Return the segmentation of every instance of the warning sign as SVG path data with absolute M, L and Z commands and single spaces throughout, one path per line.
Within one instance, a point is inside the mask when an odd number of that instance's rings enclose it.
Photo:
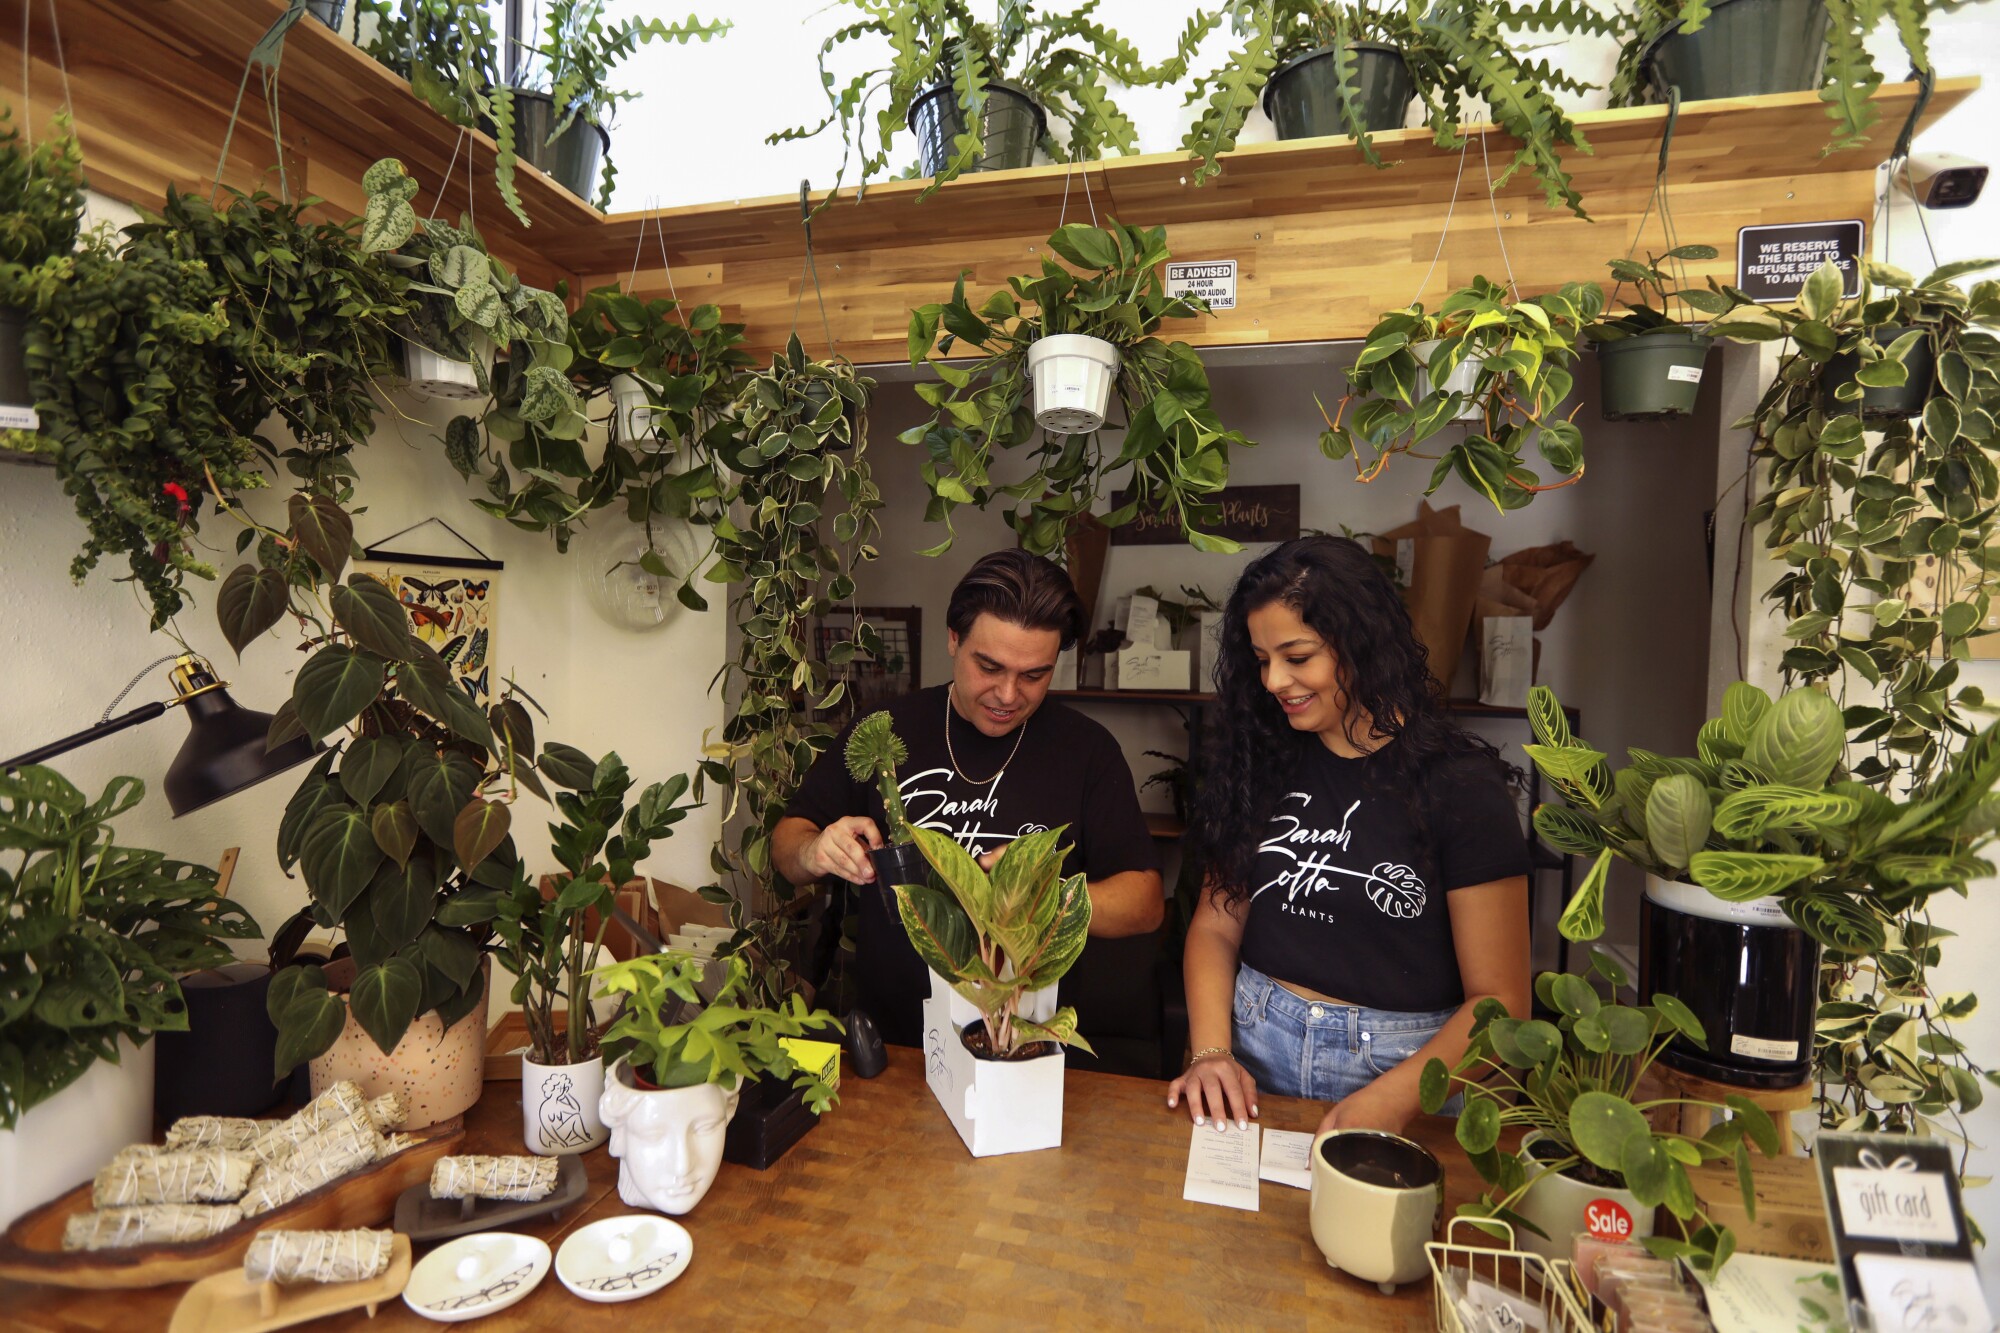
M 1861 277 L 1858 260 L 1862 250 L 1864 224 L 1858 220 L 1745 227 L 1739 230 L 1739 240 L 1736 285 L 1759 303 L 1787 303 L 1795 300 L 1806 279 L 1826 261 L 1834 261 L 1843 272 L 1843 297 L 1851 298 L 1859 294 Z
M 1212 310 L 1230 310 L 1236 307 L 1237 260 L 1231 259 L 1222 261 L 1170 262 L 1166 265 L 1165 290 L 1169 297 L 1190 295 L 1204 298 Z

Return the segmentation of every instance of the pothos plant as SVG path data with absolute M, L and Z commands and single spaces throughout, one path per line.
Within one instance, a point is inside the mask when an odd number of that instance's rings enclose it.
M 1554 33 L 1601 36 L 1613 31 L 1611 21 L 1587 5 L 1561 0 L 1516 5 L 1505 0 L 1423 0 L 1406 4 L 1345 3 L 1340 0 L 1233 0 L 1211 16 L 1210 22 L 1228 21 L 1239 43 L 1214 70 L 1200 75 L 1189 90 L 1185 103 L 1202 108 L 1182 143 L 1183 150 L 1200 161 L 1193 173 L 1197 185 L 1223 169 L 1217 159 L 1235 146 L 1244 123 L 1272 74 L 1287 62 L 1330 46 L 1340 103 L 1360 151 L 1373 166 L 1386 167 L 1361 116 L 1354 42 L 1385 43 L 1399 50 L 1435 141 L 1440 147 L 1461 148 L 1461 101 L 1484 101 L 1496 122 L 1521 145 L 1493 188 L 1525 169 L 1535 175 L 1549 204 L 1587 217 L 1559 151 L 1591 151 L 1582 133 L 1555 100 L 1558 93 L 1580 96 L 1593 89 L 1544 60 L 1533 60 L 1511 46 L 1506 34 Z
M 953 158 L 933 179 L 924 197 L 971 166 L 982 155 L 981 114 L 989 89 L 998 81 L 1022 93 L 1067 126 L 1066 141 L 1050 126 L 1038 146 L 1054 160 L 1076 162 L 1138 152 L 1137 128 L 1112 99 L 1110 87 L 1170 86 L 1185 74 L 1188 56 L 1208 27 L 1202 18 L 1191 20 L 1177 52 L 1158 66 L 1147 66 L 1131 43 L 1093 16 L 1100 0 L 1090 0 L 1057 12 L 1038 12 L 1033 0 L 1002 0 L 991 23 L 976 19 L 967 0 L 844 0 L 857 17 L 823 42 L 818 62 L 830 109 L 818 123 L 771 134 L 767 144 L 812 138 L 838 122 L 844 156 L 827 203 L 836 194 L 857 154 L 860 158 L 858 191 L 883 170 L 916 100 L 937 89 L 947 89 L 967 128 L 953 143 Z M 871 39 L 888 42 L 889 64 L 859 73 L 842 85 L 827 67 L 827 58 L 845 43 Z
M 1605 294 L 1596 283 L 1570 283 L 1544 296 L 1510 301 L 1507 289 L 1482 277 L 1447 296 L 1434 314 L 1418 303 L 1384 315 L 1370 332 L 1347 377 L 1348 389 L 1331 415 L 1320 405 L 1328 429 L 1320 437 L 1321 452 L 1333 461 L 1353 456 L 1358 481 L 1372 482 L 1396 455 L 1436 458 L 1425 494 L 1432 494 L 1454 472 L 1503 512 L 1529 504 L 1536 494 L 1580 481 L 1584 471 L 1582 430 L 1560 409 L 1574 388 L 1573 366 L 1585 327 L 1601 313 Z M 1564 480 L 1545 484 L 1526 466 L 1522 454 L 1531 444 Z M 1419 454 L 1418 447 L 1448 431 L 1454 436 L 1439 454 Z M 1453 374 L 1464 366 L 1475 367 L 1470 389 L 1453 387 Z M 1453 428 L 1469 421 L 1461 436 Z
M 360 251 L 352 224 L 307 220 L 316 199 L 288 205 L 265 194 L 229 194 L 220 206 L 170 189 L 162 211 L 127 229 L 121 242 L 102 232 L 88 238 L 27 333 L 27 362 L 45 435 L 58 453 L 57 468 L 90 534 L 70 571 L 80 581 L 105 555 L 121 555 L 150 602 L 156 629 L 181 609 L 184 577 L 215 578 L 215 570 L 197 550 L 196 534 L 205 505 L 226 506 L 282 468 L 311 487 L 338 488 L 354 477 L 349 451 L 372 433 L 377 403 L 373 390 L 386 366 L 391 325 L 404 311 L 399 279 Z M 260 433 L 274 416 L 292 438 L 287 444 Z
M 69 1086 L 100 1059 L 118 1063 L 120 1038 L 142 1045 L 154 1031 L 186 1031 L 188 1020 L 177 975 L 227 963 L 234 958 L 225 940 L 259 938 L 259 926 L 240 905 L 217 896 L 215 871 L 119 844 L 111 822 L 140 803 L 146 788 L 137 778 L 115 777 L 94 800 L 47 766 L 30 765 L 0 773 L 0 1129 L 13 1130 L 22 1114 Z
M 594 763 L 589 786 L 557 793 L 554 803 L 563 818 L 549 826 L 553 852 L 561 870 L 546 887 L 518 861 L 512 882 L 497 903 L 494 922 L 499 960 L 516 978 L 510 999 L 521 1008 L 535 1062 L 545 1065 L 581 1063 L 597 1054 L 604 1025 L 594 1020 L 589 989 L 590 974 L 598 965 L 617 889 L 635 876 L 637 867 L 693 808 L 685 801 L 690 781 L 684 774 L 648 786 L 628 803 L 634 784 L 628 769 L 614 751 Z M 533 734 L 516 728 L 529 723 L 524 712 L 509 712 L 502 720 L 518 753 L 533 752 Z
M 908 347 L 911 364 L 931 368 L 938 381 L 918 383 L 916 391 L 934 410 L 930 420 L 907 429 L 900 438 L 928 455 L 919 470 L 931 497 L 925 518 L 946 524 L 946 538 L 923 554 L 939 555 L 952 545 L 951 512 L 963 503 L 983 508 L 1005 500 L 1005 520 L 1028 551 L 1061 558 L 1070 527 L 1122 478 L 1123 493 L 1103 522 L 1113 528 L 1131 520 L 1141 509 L 1176 515 L 1190 544 L 1202 551 L 1235 552 L 1239 544 L 1201 530 L 1221 517 L 1210 497 L 1227 485 L 1231 449 L 1252 447 L 1247 436 L 1224 428 L 1213 408 L 1206 369 L 1193 347 L 1158 336 L 1164 322 L 1210 314 L 1201 297 L 1167 295 L 1158 268 L 1168 257 L 1165 228 L 1142 230 L 1112 221 L 1105 227 L 1069 223 L 1051 234 L 1039 274 L 1018 275 L 974 308 L 962 274 L 948 301 L 916 307 L 910 317 Z M 1110 341 L 1119 355 L 1113 394 L 1124 416 L 1118 450 L 1113 453 L 1102 432 L 1068 436 L 1045 431 L 1034 420 L 1027 366 L 1029 349 L 1038 339 L 1055 334 L 1082 334 Z M 1031 470 L 1017 481 L 997 481 L 991 474 L 999 452 L 1025 449 Z M 949 359 L 961 344 L 981 353 L 969 366 L 955 366 Z
M 1994 513 L 2000 501 L 2000 341 L 1986 330 L 2000 320 L 2000 283 L 1986 278 L 1963 290 L 1956 280 L 1991 269 L 1991 260 L 1942 266 L 1921 280 L 1887 265 L 1869 264 L 1860 294 L 1843 300 L 1841 275 L 1829 264 L 1807 279 L 1795 306 L 1739 311 L 1715 327 L 1724 337 L 1778 343 L 1777 371 L 1752 415 L 1737 424 L 1754 430 L 1752 453 L 1765 466 L 1764 490 L 1745 520 L 1763 527 L 1765 549 L 1786 568 L 1763 596 L 1789 642 L 1779 666 L 1788 685 L 1824 687 L 1841 705 L 1853 774 L 1871 787 L 1925 798 L 1952 781 L 1974 741 L 1970 713 L 1991 711 L 1983 691 L 1959 678 L 1990 607 L 1989 577 L 1999 571 Z M 1932 1117 L 1968 1112 L 1981 1101 L 1972 1065 L 1950 1024 L 1972 1014 L 1973 995 L 1938 995 L 1928 979 L 1949 933 L 1933 925 L 1922 902 L 1910 902 L 1883 922 L 1883 941 L 1863 956 L 1829 956 L 1823 969 L 1821 1021 L 1816 1049 L 1826 1123 L 1848 1128 L 1944 1132 Z M 1904 386 L 1926 361 L 1933 368 L 1907 419 L 1879 419 L 1865 411 L 1864 393 Z M 1928 1058 L 1914 1065 L 1897 1051 L 1914 1037 Z

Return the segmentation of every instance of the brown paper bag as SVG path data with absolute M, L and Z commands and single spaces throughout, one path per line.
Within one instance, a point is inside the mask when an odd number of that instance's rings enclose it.
M 1582 572 L 1593 562 L 1595 556 L 1581 551 L 1568 541 L 1525 549 L 1501 558 L 1496 565 L 1505 584 L 1525 595 L 1532 603 L 1536 632 L 1545 629 L 1556 610 L 1568 596 Z
M 1434 511 L 1426 502 L 1420 502 L 1418 519 L 1374 537 L 1374 553 L 1394 559 L 1403 578 L 1403 594 L 1419 638 L 1427 650 L 1430 669 L 1442 688 L 1448 691 L 1470 629 L 1481 576 L 1490 546 L 1490 536 L 1462 527 L 1458 506 Z

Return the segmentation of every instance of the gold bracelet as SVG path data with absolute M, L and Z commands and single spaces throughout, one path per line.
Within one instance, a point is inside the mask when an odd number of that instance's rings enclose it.
M 1189 1058 L 1187 1068 L 1191 1069 L 1193 1065 L 1211 1057 L 1219 1056 L 1234 1059 L 1231 1050 L 1225 1047 L 1209 1047 L 1196 1052 Z

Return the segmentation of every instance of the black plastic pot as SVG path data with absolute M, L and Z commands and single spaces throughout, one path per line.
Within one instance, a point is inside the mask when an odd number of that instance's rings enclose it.
M 1600 402 L 1602 418 L 1609 421 L 1662 420 L 1691 413 L 1698 401 L 1702 369 L 1713 339 L 1675 326 L 1595 345 L 1600 369 Z
M 578 116 L 550 143 L 551 132 L 559 121 L 549 93 L 517 88 L 512 93 L 517 156 L 550 176 L 558 184 L 583 200 L 593 200 L 597 192 L 601 162 L 609 150 L 609 133 Z
M 156 1114 L 163 1122 L 190 1115 L 257 1116 L 270 1109 L 286 1094 L 287 1086 L 274 1083 L 273 1067 L 277 1033 L 265 1007 L 273 972 L 262 963 L 238 963 L 181 979 L 188 1020 L 187 1031 L 159 1031 L 154 1100 Z
M 1045 109 L 1022 91 L 996 82 L 988 84 L 979 129 L 982 145 L 980 153 L 963 169 L 968 172 L 1007 170 L 1032 166 L 1036 145 L 1048 131 Z M 936 176 L 946 168 L 956 154 L 955 140 L 966 131 L 966 121 L 953 86 L 941 83 L 913 100 L 906 121 L 917 138 L 921 175 Z
M 886 894 L 892 895 L 893 887 L 902 884 L 927 884 L 932 874 L 929 864 L 915 844 L 906 844 L 894 844 L 870 851 L 870 858 L 876 872 L 876 885 Z
M 1272 72 L 1261 98 L 1281 140 L 1354 134 L 1339 98 L 1335 48 L 1328 45 L 1302 54 Z M 1355 58 L 1353 93 L 1364 131 L 1372 132 L 1403 128 L 1414 93 L 1410 73 L 1399 49 L 1380 43 L 1354 43 L 1349 47 Z
M 19 307 L 0 305 L 0 405 L 32 406 L 34 398 L 25 367 L 25 338 L 26 312 Z
M 1661 1062 L 1675 1069 L 1726 1084 L 1756 1088 L 1787 1088 L 1805 1082 L 1809 1074 L 1817 996 L 1818 947 L 1808 934 L 1788 923 L 1761 924 L 1721 919 L 1728 907 L 1717 899 L 1713 915 L 1684 911 L 1654 900 L 1656 889 L 1650 885 L 1641 908 L 1640 995 L 1667 994 L 1680 999 L 1704 1026 L 1706 1051 L 1676 1037 L 1661 1054 Z
M 768 1169 L 817 1124 L 818 1118 L 805 1103 L 803 1090 L 792 1087 L 788 1081 L 761 1077 L 746 1084 L 725 1134 L 723 1160 L 758 1170 Z
M 1921 415 L 1932 393 L 1935 373 L 1934 351 L 1929 336 L 1914 344 L 1904 361 L 1908 377 L 1903 385 L 1883 388 L 1864 386 L 1858 403 L 1837 398 L 1836 389 L 1852 381 L 1859 368 L 1859 353 L 1846 353 L 1830 358 L 1822 372 L 1822 409 L 1830 414 L 1848 414 L 1857 411 L 1864 420 L 1878 421 L 1911 419 Z M 1870 331 L 1872 340 L 1885 348 L 1910 330 L 1908 326 L 1880 326 Z
M 1640 68 L 1650 99 L 1665 103 L 1669 87 L 1678 86 L 1683 101 L 1814 90 L 1821 86 L 1828 19 L 1823 0 L 1715 0 L 1709 17 L 1698 31 L 1683 35 L 1670 26 L 1655 36 L 1641 53 Z
M 306 10 L 314 17 L 336 32 L 340 30 L 346 6 L 347 0 L 306 0 Z

